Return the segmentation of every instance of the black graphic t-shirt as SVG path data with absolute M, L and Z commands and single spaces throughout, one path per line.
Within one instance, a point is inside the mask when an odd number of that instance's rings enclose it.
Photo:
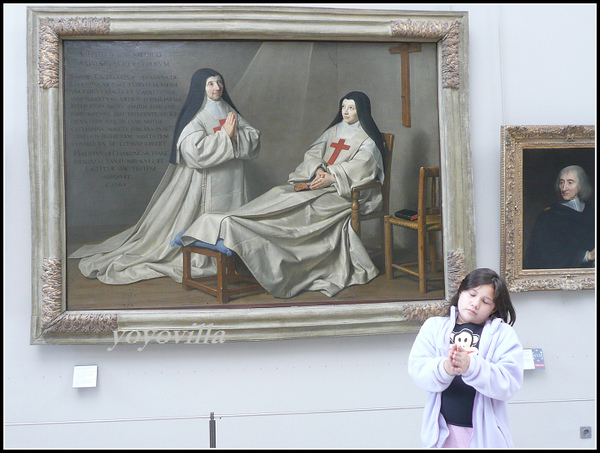
M 456 375 L 448 388 L 442 392 L 441 407 L 441 413 L 448 424 L 466 427 L 472 427 L 472 415 L 474 399 L 477 390 L 463 382 L 462 376 Z M 471 323 L 466 323 L 462 324 L 455 324 L 450 340 L 450 344 L 457 344 L 467 351 L 470 355 L 474 355 L 478 354 L 479 346 L 483 325 Z

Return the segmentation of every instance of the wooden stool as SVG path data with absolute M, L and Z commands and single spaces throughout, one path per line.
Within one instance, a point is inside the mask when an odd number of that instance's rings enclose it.
M 238 275 L 235 273 L 234 252 L 226 253 L 202 247 L 192 245 L 182 246 L 183 258 L 183 278 L 182 283 L 185 290 L 197 289 L 216 297 L 218 302 L 222 304 L 229 303 L 230 297 L 263 290 L 262 286 L 253 278 Z M 193 279 L 191 273 L 191 253 L 195 253 L 211 257 L 216 259 L 217 269 L 217 276 L 204 277 Z M 216 283 L 212 286 L 206 283 L 216 279 Z M 237 284 L 237 286 L 231 286 Z

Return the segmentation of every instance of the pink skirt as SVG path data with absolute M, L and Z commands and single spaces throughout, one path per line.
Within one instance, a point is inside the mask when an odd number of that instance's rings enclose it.
M 453 425 L 448 424 L 449 434 L 443 445 L 443 448 L 468 448 L 471 440 L 473 429 L 472 427 L 464 427 Z

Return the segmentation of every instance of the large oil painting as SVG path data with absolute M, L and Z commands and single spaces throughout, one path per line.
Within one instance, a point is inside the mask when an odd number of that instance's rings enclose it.
M 452 216 L 451 211 L 472 211 L 468 139 L 467 18 L 465 13 L 412 13 L 372 11 L 359 11 L 297 8 L 32 8 L 29 12 L 29 75 L 32 88 L 30 128 L 35 224 L 40 228 L 34 239 L 34 292 L 33 343 L 105 343 L 152 327 L 154 332 L 210 326 L 229 341 L 396 332 L 416 329 L 427 316 L 439 313 L 460 277 L 473 265 L 472 216 Z M 355 182 L 382 181 L 385 167 L 389 192 L 385 215 L 404 209 L 416 209 L 420 167 L 439 167 L 443 226 L 436 239 L 436 260 L 442 264 L 429 274 L 426 290 L 419 290 L 419 277 L 399 272 L 386 276 L 382 217 L 361 221 L 359 229 L 350 219 L 350 191 Z M 249 206 L 259 206 L 243 218 L 245 234 L 238 242 L 253 245 L 235 250 L 235 273 L 258 279 L 263 287 L 223 300 L 181 283 L 184 266 L 181 238 L 206 239 L 211 222 L 248 212 Z M 308 192 L 293 191 L 293 175 L 303 172 L 315 145 L 332 128 L 352 127 L 357 118 L 365 131 L 359 144 L 352 134 L 337 137 L 327 164 L 337 179 L 326 185 L 327 196 L 307 202 Z M 393 229 L 393 258 L 400 262 L 415 261 L 418 249 L 416 232 Z M 275 205 L 279 210 L 262 243 L 257 242 L 257 229 L 245 226 L 259 215 L 272 219 Z M 215 274 L 214 259 L 192 254 L 191 272 Z M 289 247 L 288 237 L 295 235 L 307 211 L 323 229 L 311 229 Z M 209 159 L 190 163 L 184 147 L 211 151 Z M 203 115 L 216 122 L 207 143 L 198 128 Z M 303 199 L 301 208 L 281 214 L 282 199 Z M 280 234 L 272 232 L 275 224 L 286 227 L 284 251 L 274 252 Z M 293 290 L 279 290 L 297 274 L 303 277 Z M 278 272 L 285 283 L 268 286 Z M 350 162 L 336 173 L 335 160 Z M 197 223 L 216 212 L 218 219 Z M 282 256 L 293 255 L 293 260 L 283 265 Z M 208 84 L 215 82 L 216 103 Z M 359 112 L 346 117 L 348 105 Z M 320 284 L 322 268 L 329 272 Z M 277 22 L 290 21 L 288 29 Z

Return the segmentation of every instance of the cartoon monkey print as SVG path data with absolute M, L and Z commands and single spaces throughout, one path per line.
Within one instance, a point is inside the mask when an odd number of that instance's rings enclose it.
M 466 350 L 468 354 L 478 354 L 478 344 L 480 339 L 480 335 L 474 334 L 473 331 L 468 328 L 464 328 L 458 332 L 452 332 L 450 337 L 451 341 L 451 344 L 456 344 Z

